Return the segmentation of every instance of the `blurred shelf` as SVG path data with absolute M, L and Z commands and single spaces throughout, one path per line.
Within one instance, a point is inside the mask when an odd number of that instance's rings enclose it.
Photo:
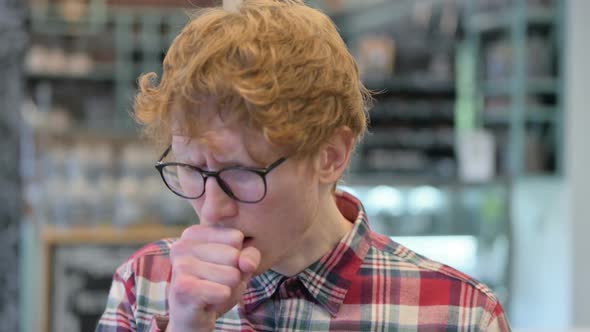
M 455 177 L 450 177 L 411 175 L 401 175 L 393 172 L 379 171 L 372 171 L 368 172 L 350 172 L 345 175 L 342 182 L 339 186 L 376 186 L 380 185 L 409 187 L 426 186 L 460 188 L 478 187 L 507 186 L 510 180 L 505 177 L 498 177 L 482 182 L 469 182 L 463 181 Z
M 529 23 L 538 24 L 553 24 L 557 22 L 558 12 L 555 8 L 544 8 L 538 7 L 540 8 L 528 8 L 527 17 Z
M 528 79 L 525 83 L 525 93 L 532 94 L 558 94 L 559 86 L 557 79 L 548 78 L 546 79 Z M 483 91 L 484 95 L 489 97 L 494 96 L 507 96 L 519 92 L 514 90 L 513 85 L 513 80 L 509 79 L 501 79 L 503 80 L 483 81 Z
M 83 21 L 69 22 L 59 18 L 49 18 L 49 17 L 42 20 L 34 20 L 31 24 L 31 30 L 33 34 L 44 36 L 63 36 L 74 37 L 89 38 L 105 32 L 105 23 L 101 21 Z
M 92 72 L 85 74 L 57 73 L 48 73 L 28 71 L 25 76 L 30 80 L 38 81 L 41 80 L 58 81 L 95 82 L 113 83 L 115 79 L 114 71 L 113 66 L 101 66 L 100 69 L 94 70 Z
M 543 123 L 550 123 L 556 121 L 557 111 L 556 107 L 530 107 L 524 115 L 524 120 L 528 122 Z M 484 124 L 509 124 L 512 119 L 510 114 L 511 110 L 508 108 L 488 108 L 484 111 L 483 120 Z
M 512 22 L 514 22 L 517 14 L 515 10 L 510 8 L 503 10 L 473 14 L 468 21 L 468 24 L 471 28 L 480 33 L 501 30 L 510 28 Z M 551 25 L 556 23 L 558 12 L 552 8 L 528 8 L 527 12 L 526 19 L 529 24 L 542 25 Z
M 399 150 L 405 150 L 425 152 L 443 152 L 452 154 L 454 151 L 454 135 L 448 140 L 442 140 L 435 137 L 437 133 L 430 133 L 428 136 L 434 137 L 427 142 L 420 141 L 419 139 L 413 139 L 401 142 L 399 136 L 394 136 L 390 135 L 386 132 L 375 132 L 377 133 L 372 133 L 364 137 L 363 148 L 368 149 L 379 148 L 383 148 Z
M 67 73 L 65 72 L 61 73 L 39 72 L 27 70 L 26 75 L 28 79 L 33 80 L 70 81 L 80 81 L 99 82 L 112 83 L 115 79 L 115 70 L 113 65 L 94 65 L 95 69 L 88 73 L 81 74 Z
M 64 132 L 51 130 L 43 128 L 37 128 L 35 132 L 37 137 L 43 141 L 51 140 L 52 139 L 77 142 L 81 141 L 88 142 L 113 142 L 117 143 L 137 141 L 141 141 L 141 135 L 138 129 L 132 128 L 122 129 L 124 128 L 82 128 L 79 127 L 75 128 L 71 128 Z
M 42 230 L 42 239 L 46 245 L 61 244 L 59 245 L 80 244 L 107 244 L 148 243 L 159 239 L 171 237 L 179 237 L 186 227 L 176 226 L 167 226 L 159 224 L 146 224 L 126 227 L 118 227 L 111 225 L 85 226 L 60 227 L 50 226 L 44 226 Z
M 33 34 L 46 35 L 61 35 L 75 37 L 87 37 L 98 34 L 104 31 L 107 16 L 105 7 L 93 5 L 84 8 L 82 12 L 76 13 L 75 17 L 64 17 L 65 11 L 63 7 L 54 3 L 47 3 L 43 5 L 34 5 L 30 7 L 30 27 Z
M 339 28 L 341 35 L 345 38 L 355 35 L 361 34 L 391 23 L 408 16 L 412 15 L 416 5 L 422 3 L 433 4 L 445 2 L 442 0 L 404 0 L 400 1 L 384 1 L 340 13 L 331 15 L 332 19 Z
M 127 7 L 123 6 L 121 7 L 103 7 L 91 10 L 88 14 L 76 19 L 67 19 L 61 15 L 57 9 L 45 10 L 33 9 L 30 16 L 29 23 L 31 31 L 33 35 L 47 36 L 62 36 L 87 38 L 103 34 L 108 34 L 117 33 L 113 29 L 118 25 L 122 25 L 131 27 L 132 25 L 155 26 L 160 29 L 166 26 L 172 29 L 168 30 L 174 37 L 189 19 L 186 9 L 179 7 Z
M 435 104 L 427 106 L 399 106 L 394 103 L 380 102 L 371 109 L 370 114 L 371 121 L 416 121 L 429 123 L 434 122 L 450 122 L 454 121 L 454 111 L 453 107 L 439 106 L 438 108 Z
M 455 82 L 452 80 L 439 80 L 426 77 L 422 78 L 410 77 L 406 78 L 402 77 L 397 78 L 379 79 L 368 79 L 363 82 L 367 88 L 376 92 L 391 93 L 411 93 L 434 94 L 446 94 L 450 95 L 455 93 Z
M 172 8 L 191 9 L 209 7 L 219 4 L 219 1 L 215 0 L 105 0 L 106 4 L 110 7 L 122 8 L 131 8 L 136 10 L 139 9 L 150 8 L 152 9 L 157 8 L 168 9 Z
M 518 179 L 515 179 L 515 182 L 522 182 L 529 181 L 527 182 L 536 181 L 562 181 L 564 175 L 558 171 L 544 172 L 538 172 L 527 171 L 521 175 Z
M 486 12 L 473 12 L 482 1 L 468 0 L 464 14 L 465 30 L 465 51 L 474 59 L 475 63 L 465 63 L 464 71 L 474 83 L 472 86 L 462 87 L 460 93 L 471 97 L 467 105 L 471 107 L 471 116 L 494 133 L 506 139 L 498 140 L 498 150 L 502 152 L 496 156 L 496 164 L 514 180 L 528 176 L 527 158 L 539 152 L 527 150 L 527 137 L 530 133 L 531 127 L 548 132 L 547 141 L 543 141 L 545 152 L 541 157 L 542 175 L 560 174 L 562 166 L 563 106 L 562 94 L 563 86 L 562 49 L 559 45 L 563 37 L 562 27 L 564 18 L 562 0 L 551 1 L 551 5 L 533 5 L 527 0 L 511 0 L 509 4 L 499 10 L 490 10 Z M 511 71 L 502 77 L 483 76 L 492 63 L 497 67 L 505 66 Z M 472 105 L 481 105 L 482 97 L 485 105 L 495 105 L 480 112 Z M 532 59 L 541 51 L 549 53 L 538 54 L 543 59 Z M 544 46 L 536 48 L 535 43 Z
M 445 156 L 452 157 L 455 150 L 454 145 L 450 144 L 443 144 L 445 143 L 438 144 L 434 143 L 427 146 L 417 144 L 419 143 L 413 144 L 412 143 L 404 144 L 398 143 L 393 140 L 388 141 L 378 140 L 370 141 L 365 138 L 365 142 L 362 148 L 369 149 L 390 149 L 398 151 L 407 151 L 414 152 L 414 151 L 428 155 Z

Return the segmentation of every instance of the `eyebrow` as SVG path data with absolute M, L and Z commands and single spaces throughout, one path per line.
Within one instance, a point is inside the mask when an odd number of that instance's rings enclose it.
M 261 168 L 268 166 L 266 165 L 259 165 L 255 160 L 251 160 L 253 163 L 246 163 L 232 159 L 221 162 L 216 159 L 217 164 L 220 166 L 215 169 L 220 170 L 226 168 L 232 167 L 236 167 Z M 177 162 L 189 165 L 211 171 L 214 171 L 203 165 L 198 165 L 201 164 L 190 158 L 190 153 L 179 155 L 175 153 L 172 148 L 170 154 L 173 158 L 175 162 Z

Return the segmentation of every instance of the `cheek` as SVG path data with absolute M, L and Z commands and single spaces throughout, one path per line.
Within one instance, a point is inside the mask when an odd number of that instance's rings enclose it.
M 310 187 L 305 188 L 297 187 L 294 184 L 285 190 L 273 192 L 273 195 L 269 195 L 256 213 L 258 222 L 257 226 L 261 232 L 266 233 L 271 239 L 284 240 L 288 241 L 299 233 L 301 229 L 306 228 L 308 221 L 316 208 L 317 202 Z
M 286 174 L 282 175 L 281 179 L 277 180 L 276 186 L 271 189 L 276 189 L 277 192 L 288 199 L 292 198 L 297 199 L 301 197 L 307 197 L 314 194 L 314 190 L 317 186 L 317 178 L 313 171 L 304 165 L 298 165 L 299 167 L 291 167 Z
M 263 201 L 252 206 L 241 205 L 240 212 L 241 217 L 245 218 L 250 225 L 256 227 L 257 233 L 262 234 L 270 239 L 275 239 L 278 241 L 289 241 L 297 232 L 306 227 L 307 221 L 317 208 L 318 201 L 318 193 L 317 186 L 314 185 L 312 175 L 305 173 L 301 170 L 298 172 L 286 172 L 279 177 L 273 177 L 269 179 L 267 194 Z

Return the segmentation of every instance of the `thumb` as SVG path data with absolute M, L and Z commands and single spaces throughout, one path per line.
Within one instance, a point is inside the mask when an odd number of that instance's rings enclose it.
M 261 257 L 260 251 L 253 247 L 246 247 L 241 251 L 238 262 L 239 268 L 248 280 L 254 273 L 258 267 L 260 263 Z

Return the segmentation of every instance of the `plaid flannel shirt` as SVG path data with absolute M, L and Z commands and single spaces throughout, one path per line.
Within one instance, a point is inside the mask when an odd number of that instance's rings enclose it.
M 357 199 L 347 193 L 338 193 L 338 207 L 349 220 L 356 220 L 353 229 L 333 250 L 298 274 L 288 278 L 271 270 L 253 278 L 248 285 L 241 303 L 220 317 L 216 323 L 216 331 L 511 331 L 502 307 L 490 289 L 459 271 L 421 256 L 387 237 L 370 231 L 363 207 Z M 167 239 L 149 245 L 141 249 L 116 270 L 106 308 L 97 326 L 97 331 L 165 331 L 168 312 L 167 293 L 171 278 L 170 246 L 175 240 Z

